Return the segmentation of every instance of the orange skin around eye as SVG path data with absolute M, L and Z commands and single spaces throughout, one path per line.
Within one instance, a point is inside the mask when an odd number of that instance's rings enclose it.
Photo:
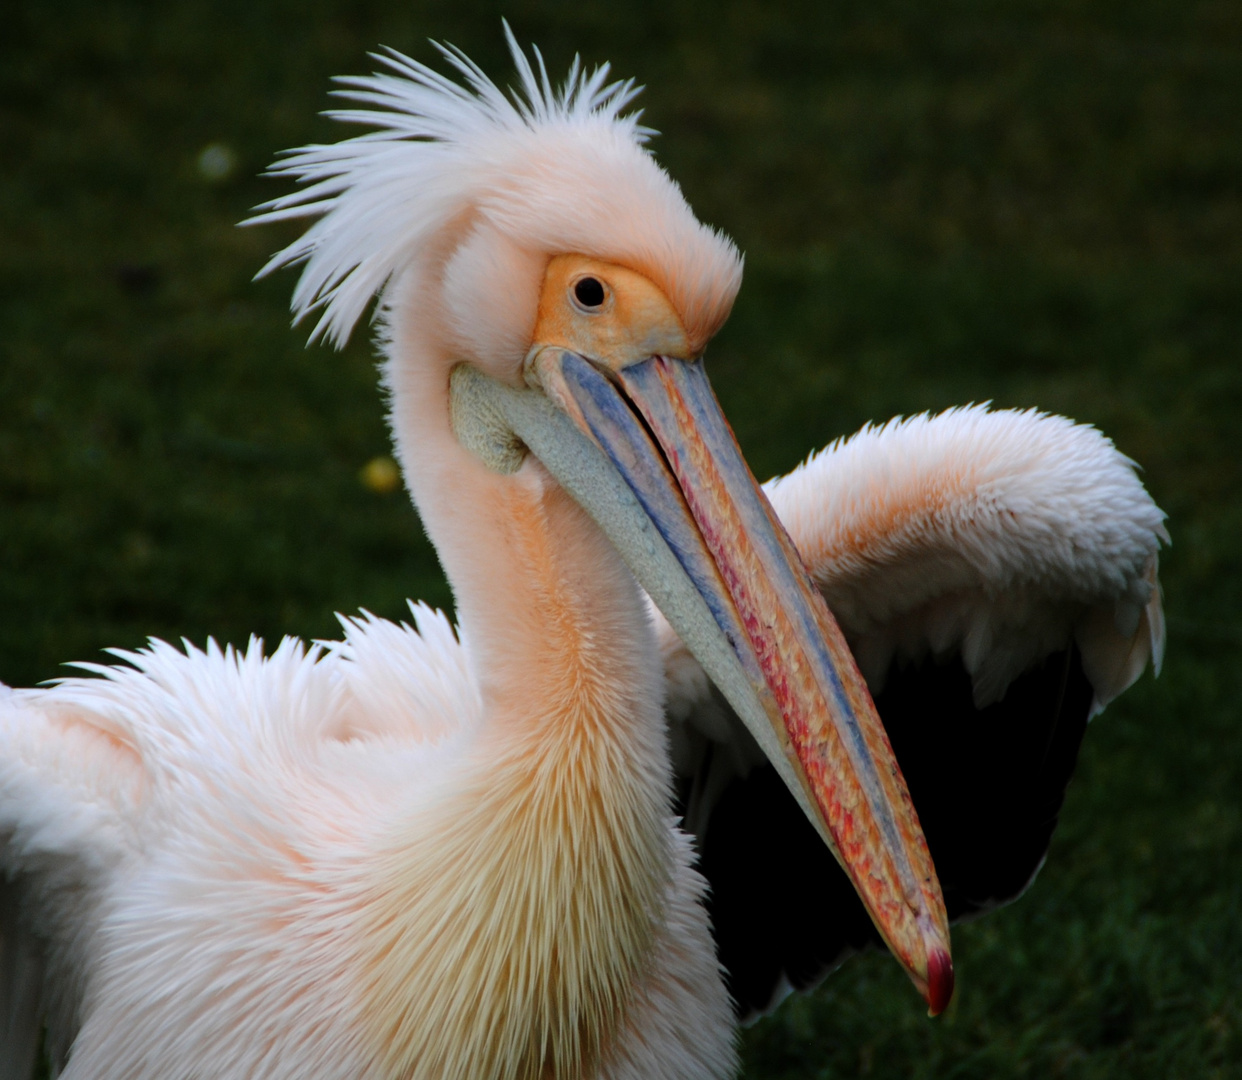
M 540 346 L 557 345 L 618 370 L 654 355 L 690 360 L 693 354 L 683 325 L 665 294 L 650 279 L 628 268 L 578 255 L 558 255 L 551 259 L 546 270 L 533 339 Z M 588 276 L 597 279 L 604 288 L 604 299 L 598 310 L 585 309 L 575 296 L 575 285 Z

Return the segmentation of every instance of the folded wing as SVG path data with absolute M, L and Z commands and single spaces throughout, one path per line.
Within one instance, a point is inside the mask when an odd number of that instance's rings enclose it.
M 0 934 L 0 1080 L 29 1080 L 45 1018 L 54 1043 L 58 1034 L 75 1031 L 90 950 L 105 890 L 115 869 L 133 848 L 144 786 L 141 755 L 131 733 L 121 721 L 91 707 L 70 688 L 16 691 L 0 685 Z M 68 1045 L 48 1045 L 55 1075 L 64 1062 Z
M 1059 417 L 972 407 L 865 428 L 764 487 L 844 630 L 870 686 L 925 829 L 952 919 L 974 914 L 1021 895 L 1043 861 L 1087 721 L 1163 655 L 1164 627 L 1157 576 L 1157 550 L 1168 538 L 1162 513 L 1137 479 L 1134 466 L 1100 432 Z M 704 872 L 711 883 L 713 926 L 735 1000 L 743 1017 L 770 1009 L 791 989 L 807 989 L 850 952 L 871 943 L 875 933 L 843 876 L 757 749 L 667 626 L 659 624 L 668 678 L 670 729 L 687 825 L 698 836 Z M 789 920 L 789 910 L 822 912 L 810 936 L 805 919 Z

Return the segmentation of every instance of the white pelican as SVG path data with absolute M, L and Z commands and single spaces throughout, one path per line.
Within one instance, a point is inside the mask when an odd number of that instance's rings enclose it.
M 387 73 L 344 81 L 342 93 L 364 107 L 336 115 L 377 129 L 343 143 L 294 151 L 275 170 L 307 183 L 257 219 L 317 218 L 268 268 L 305 262 L 293 309 L 322 312 L 315 334 L 342 343 L 376 293 L 394 438 L 408 486 L 455 592 L 460 630 L 419 606 L 411 629 L 368 616 L 345 620 L 342 642 L 184 651 L 160 642 L 47 689 L 0 691 L 0 1075 L 26 1080 L 43 1025 L 54 1072 L 70 1080 L 725 1077 L 735 1072 L 734 1009 L 716 953 L 693 843 L 674 815 L 675 797 L 699 832 L 730 987 L 742 1012 L 766 1008 L 784 985 L 805 985 L 858 937 L 823 852 L 831 849 L 870 920 L 936 1012 L 953 992 L 946 909 L 916 814 L 862 676 L 818 589 L 837 610 L 883 706 L 892 701 L 894 737 L 941 831 L 991 805 L 936 785 L 952 761 L 920 769 L 919 747 L 947 742 L 983 770 L 1023 764 L 1039 821 L 998 820 L 1020 850 L 994 881 L 941 833 L 951 914 L 1020 890 L 1042 853 L 1087 713 L 1127 686 L 1162 646 L 1154 562 L 1164 526 L 1129 464 L 1095 431 L 1043 416 L 969 410 L 863 432 L 769 488 L 811 575 L 747 471 L 708 387 L 701 358 L 739 288 L 742 262 L 730 241 L 699 223 L 626 114 L 635 87 L 574 69 L 558 93 L 514 44 L 521 91 L 509 98 L 461 54 L 445 51 L 462 84 L 393 52 L 381 57 Z M 1013 680 L 1024 685 L 1020 734 L 987 742 L 973 711 L 1011 703 Z M 957 697 L 942 708 L 929 694 L 942 685 Z

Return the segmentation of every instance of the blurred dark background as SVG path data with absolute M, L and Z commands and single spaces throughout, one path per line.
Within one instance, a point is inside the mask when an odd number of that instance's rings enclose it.
M 728 231 L 747 253 L 746 282 L 732 319 L 708 355 L 715 383 L 757 474 L 768 476 L 863 422 L 970 401 L 1037 407 L 1098 425 L 1141 465 L 1175 539 L 1162 564 L 1171 639 L 1164 676 L 1145 679 L 1092 725 L 1046 870 L 1021 903 L 955 932 L 961 991 L 946 1017 L 930 1023 L 891 959 L 863 957 L 744 1035 L 747 1077 L 1225 1077 L 1242 1075 L 1242 541 L 1242 3 L 1223 0 L 836 2 L 507 3 L 178 0 L 160 3 L 9 0 L 0 27 L 0 681 L 26 686 L 150 634 L 196 641 L 333 635 L 335 610 L 402 616 L 406 597 L 451 601 L 406 497 L 385 483 L 386 433 L 367 333 L 340 354 L 304 347 L 305 331 L 288 328 L 289 272 L 256 284 L 249 279 L 294 230 L 235 228 L 250 207 L 286 189 L 256 176 L 281 148 L 345 135 L 321 117 L 331 76 L 371 70 L 366 52 L 384 43 L 431 62 L 430 36 L 457 44 L 502 82 L 510 73 L 499 17 L 562 73 L 576 52 L 645 83 L 645 120 L 663 133 L 653 145 L 702 218 Z

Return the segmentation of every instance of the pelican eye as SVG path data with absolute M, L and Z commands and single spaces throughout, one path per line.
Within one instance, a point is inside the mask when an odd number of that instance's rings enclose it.
M 598 309 L 604 304 L 606 297 L 605 285 L 596 278 L 589 275 L 578 280 L 573 286 L 573 294 L 578 306 L 588 311 Z

